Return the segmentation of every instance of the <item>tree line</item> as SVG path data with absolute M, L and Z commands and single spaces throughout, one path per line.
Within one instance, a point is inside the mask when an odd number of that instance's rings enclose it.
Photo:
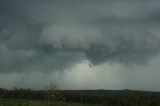
M 0 88 L 0 96 L 1 98 L 16 99 L 28 99 L 32 100 L 34 99 L 52 101 L 60 101 L 73 102 L 86 103 L 101 104 L 107 106 L 107 105 L 116 106 L 160 106 L 160 93 L 158 92 L 153 92 L 135 91 L 125 91 L 127 90 L 121 91 L 108 91 L 102 90 L 104 91 L 97 90 L 93 91 L 89 90 L 77 91 L 68 91 L 50 90 L 52 89 L 44 90 L 35 90 L 19 88 L 15 88 L 11 90 Z

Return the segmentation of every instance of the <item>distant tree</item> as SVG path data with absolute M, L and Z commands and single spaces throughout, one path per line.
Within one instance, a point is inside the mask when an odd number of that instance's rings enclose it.
M 45 86 L 46 92 L 46 99 L 50 101 L 55 100 L 57 100 L 58 96 L 57 98 L 57 90 L 58 92 L 57 88 L 57 84 L 56 83 L 52 81 L 53 82 L 49 82 L 51 83 L 47 86 Z
M 14 91 L 18 90 L 18 87 L 15 86 L 11 89 Z

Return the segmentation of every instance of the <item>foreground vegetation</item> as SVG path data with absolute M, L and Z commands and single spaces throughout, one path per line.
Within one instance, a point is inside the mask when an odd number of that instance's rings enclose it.
M 0 99 L 0 106 L 96 106 L 98 105 L 88 104 L 75 103 L 71 102 L 73 103 L 69 102 L 56 102 L 58 101 L 54 102 L 49 101 L 35 100 L 30 100 L 16 99 Z
M 91 90 L 73 91 L 67 91 L 69 90 L 64 91 L 52 90 L 48 90 L 36 91 L 28 89 L 13 89 L 15 90 L 0 89 L 0 106 L 160 106 L 160 92 L 151 92 L 137 91 L 125 90 L 119 91 L 99 90 Z

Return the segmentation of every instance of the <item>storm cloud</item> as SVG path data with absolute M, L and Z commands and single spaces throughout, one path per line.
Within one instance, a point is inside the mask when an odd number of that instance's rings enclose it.
M 146 62 L 154 55 L 159 53 L 160 46 L 159 31 L 159 7 L 160 3 L 156 1 L 151 2 L 139 1 L 98 1 L 71 1 L 73 0 L 66 1 L 35 1 L 5 1 L 1 0 L 0 29 L 0 64 L 1 72 L 8 72 L 34 70 L 53 70 L 63 70 L 63 68 L 74 65 L 74 63 L 78 62 L 84 59 L 88 59 L 94 65 L 103 63 L 104 62 L 134 63 L 138 64 L 142 64 Z
M 18 75 L 24 73 L 30 73 L 34 72 L 43 73 L 53 73 L 58 71 L 66 73 L 66 72 L 84 61 L 88 61 L 90 66 L 98 67 L 104 64 L 116 64 L 121 65 L 129 70 L 134 70 L 132 66 L 136 67 L 147 66 L 155 56 L 159 57 L 160 51 L 160 11 L 160 2 L 156 0 L 152 1 L 142 0 L 98 0 L 100 1 L 92 0 L 80 0 L 82 1 L 74 0 L 33 0 L 13 0 L 15 1 L 7 0 L 0 0 L 0 74 L 14 74 Z M 31 74 L 32 78 L 35 74 Z M 132 68 L 129 69 L 130 64 Z M 64 83 L 65 81 L 60 83 Z

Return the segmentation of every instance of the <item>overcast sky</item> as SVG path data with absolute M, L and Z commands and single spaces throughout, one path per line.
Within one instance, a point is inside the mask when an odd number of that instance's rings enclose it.
M 132 89 L 147 90 L 160 91 L 160 64 L 160 1 L 156 0 L 148 1 L 150 0 L 33 0 L 0 0 L 0 87 L 11 88 L 15 86 L 20 87 L 36 89 L 43 89 L 51 81 L 55 81 L 60 89 Z

